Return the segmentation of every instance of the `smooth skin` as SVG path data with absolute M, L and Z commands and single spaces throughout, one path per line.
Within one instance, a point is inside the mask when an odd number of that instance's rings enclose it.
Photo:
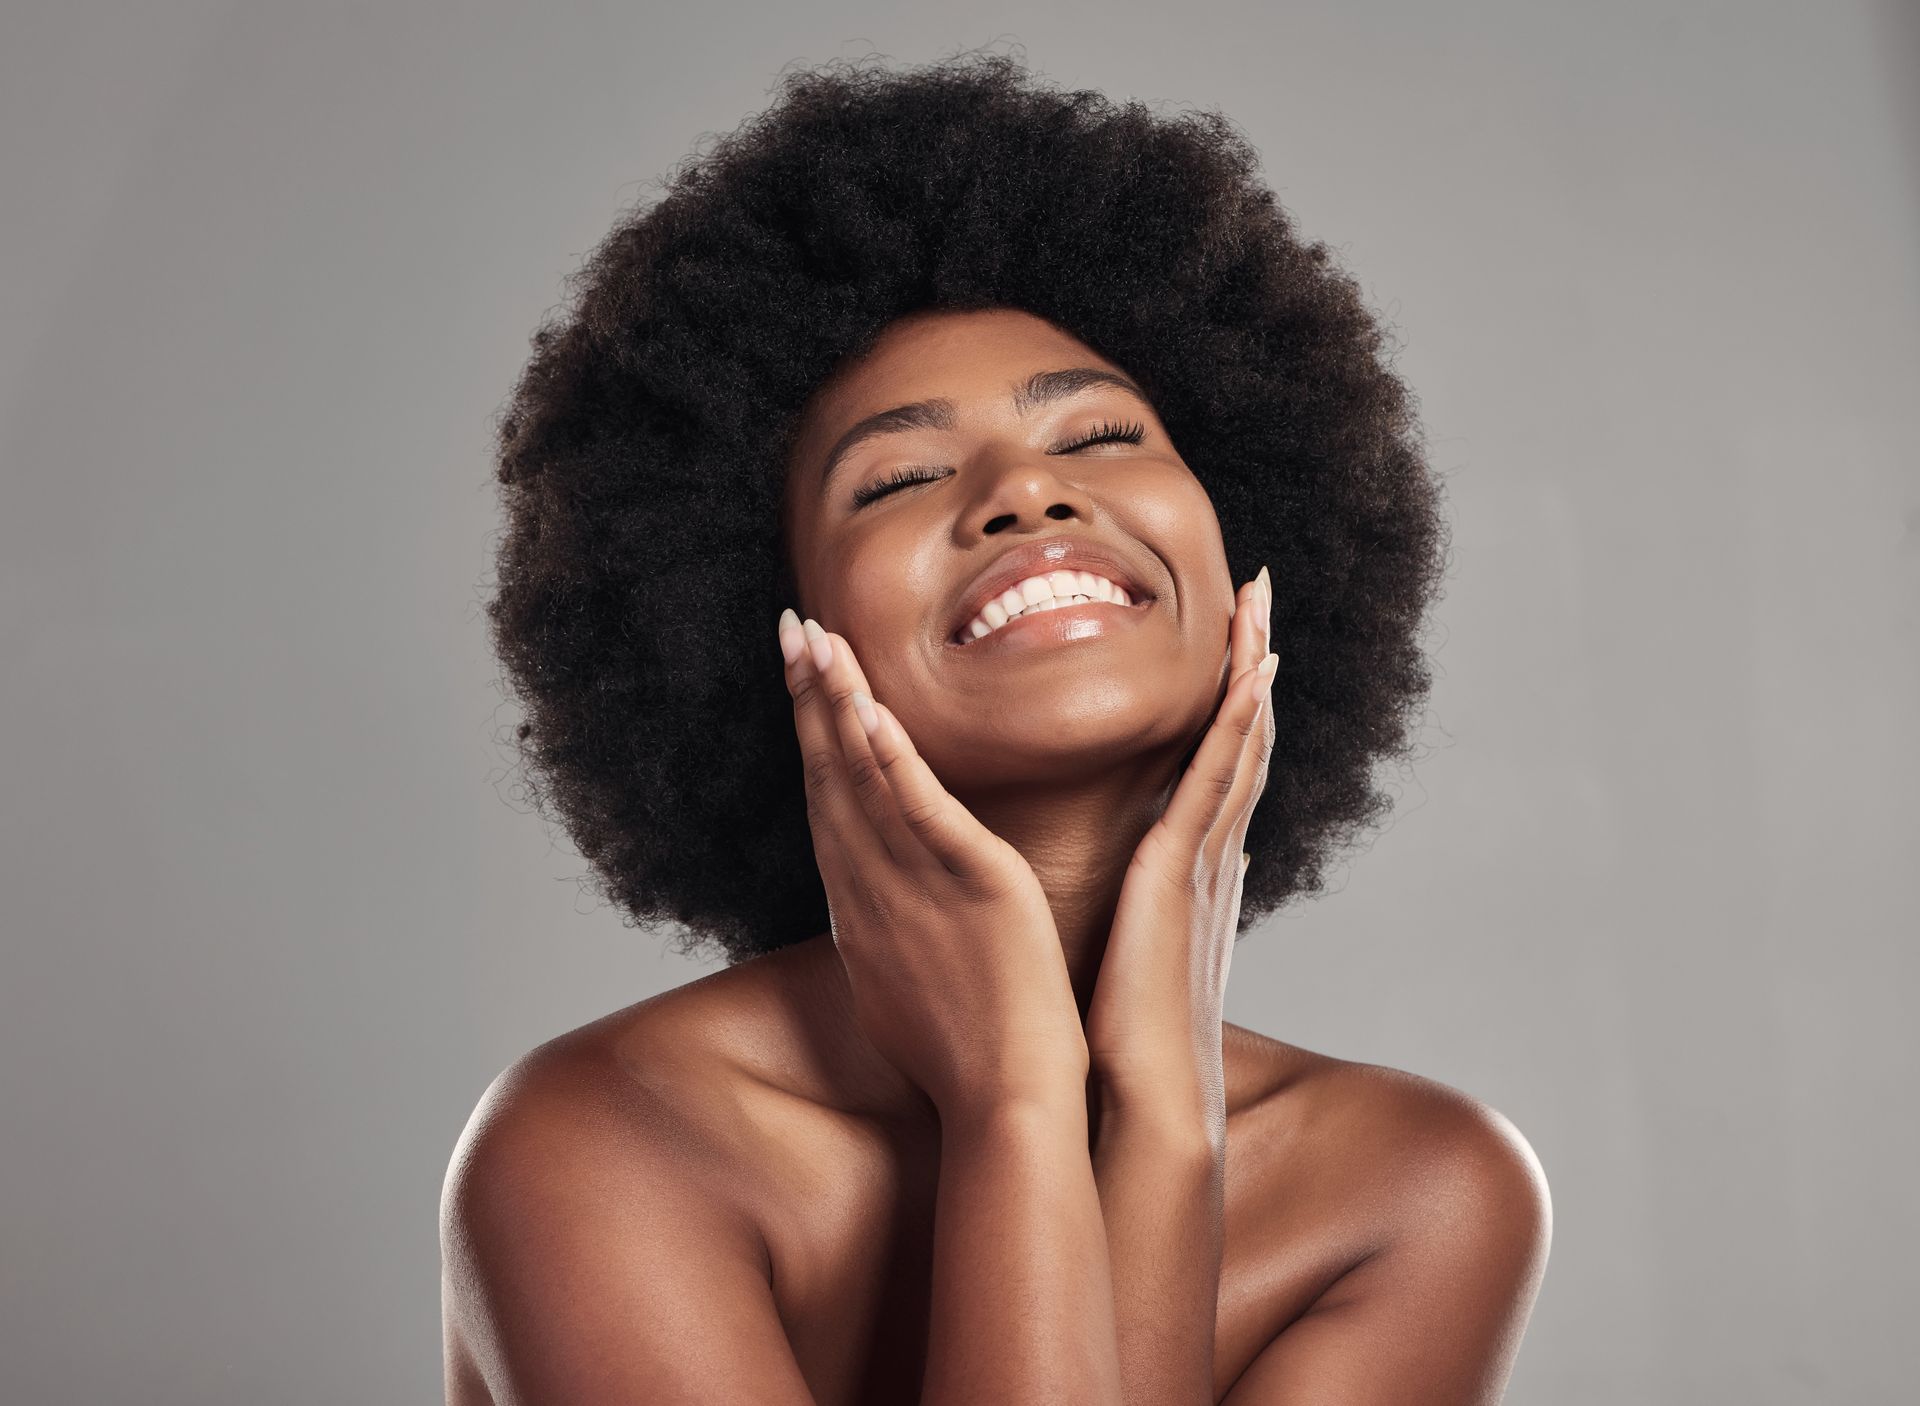
M 1111 383 L 1016 400 L 1035 372 L 1119 368 L 1039 317 L 999 308 L 906 317 L 810 400 L 792 451 L 786 522 L 801 598 L 778 628 L 832 930 L 614 1013 L 531 1051 L 489 1087 L 456 1149 L 441 1204 L 449 1404 L 1063 1402 L 1142 1406 L 1498 1402 L 1547 1262 L 1551 1214 L 1544 1174 L 1523 1137 L 1495 1110 L 1432 1080 L 1310 1053 L 1222 1020 L 1240 898 L 1242 841 L 1272 753 L 1267 574 L 1232 589 L 1213 507 L 1146 401 Z M 966 584 L 1010 545 L 1076 535 L 1136 562 L 1152 604 L 1120 625 L 997 653 L 947 642 Z M 860 442 L 823 483 L 820 466 L 848 428 L 876 412 L 940 396 L 952 414 Z M 1103 424 L 1143 423 L 1145 436 L 1059 451 Z M 854 495 L 906 470 L 923 477 L 862 505 Z

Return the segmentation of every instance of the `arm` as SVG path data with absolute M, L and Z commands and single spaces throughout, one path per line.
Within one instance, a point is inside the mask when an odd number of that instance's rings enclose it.
M 1025 1401 L 1112 1405 L 1122 1401 L 1106 1236 L 1087 1148 L 1087 1122 L 1083 1088 L 1071 1088 L 1052 1098 L 1016 1100 L 942 1119 L 942 1142 L 935 1226 L 931 1326 L 922 1401 L 927 1406 Z
M 1104 1085 L 1093 1161 L 1114 1280 L 1116 1324 L 1128 1406 L 1212 1406 L 1215 1333 L 1224 1223 L 1224 1136 L 1214 1138 L 1196 1100 L 1190 1115 L 1171 1103 L 1124 1102 Z

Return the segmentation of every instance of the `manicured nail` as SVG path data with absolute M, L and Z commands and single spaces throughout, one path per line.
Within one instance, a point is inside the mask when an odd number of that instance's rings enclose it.
M 863 727 L 870 737 L 874 734 L 878 726 L 879 718 L 868 695 L 863 691 L 855 690 L 852 695 L 852 700 Z
M 1278 658 L 1277 653 L 1269 651 L 1256 668 L 1257 676 L 1260 685 L 1264 687 L 1270 686 L 1278 665 Z
M 1270 616 L 1273 599 L 1270 576 L 1267 566 L 1263 565 L 1257 577 L 1265 603 L 1266 612 Z
M 817 670 L 823 673 L 829 668 L 832 658 L 832 645 L 824 630 L 812 619 L 808 618 L 803 623 L 805 637 L 810 643 L 813 661 Z
M 805 635 L 796 612 L 790 607 L 783 610 L 779 618 L 778 627 L 779 642 L 786 664 L 791 665 L 796 661 L 805 645 Z
M 1243 876 L 1250 862 L 1251 855 L 1247 852 L 1242 853 L 1240 868 Z

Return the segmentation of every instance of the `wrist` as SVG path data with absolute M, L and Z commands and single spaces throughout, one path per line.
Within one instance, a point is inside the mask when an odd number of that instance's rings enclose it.
M 1087 1106 L 1090 1065 L 1088 1045 L 1076 1021 L 1063 1035 L 1051 1032 L 1043 1039 L 992 1041 L 952 1069 L 936 1084 L 922 1085 L 943 1122 L 971 1122 L 1002 1108 L 1035 1108 L 1051 1111 L 1076 1107 L 1084 1120 L 1089 1115 Z
M 1223 1144 L 1225 1115 L 1224 1083 L 1217 1073 L 1210 1079 L 1204 1069 L 1167 1063 L 1143 1070 L 1096 1066 L 1094 1072 L 1095 1102 L 1103 1129 L 1149 1132 L 1158 1137 L 1176 1139 L 1196 1137 Z
M 1084 1082 L 1072 1087 L 1063 1082 L 1058 1084 L 1030 1083 L 984 1095 L 951 1098 L 936 1104 L 943 1137 L 978 1138 L 1003 1135 L 1024 1136 L 1030 1133 L 1073 1138 L 1085 1149 L 1089 1116 Z
M 1222 1108 L 1203 1099 L 1171 1099 L 1144 1100 L 1108 1099 L 1098 1099 L 1098 1135 L 1101 1142 L 1123 1141 L 1148 1142 L 1165 1148 L 1222 1151 L 1225 1144 L 1225 1121 Z
M 1102 1106 L 1206 1107 L 1224 1085 L 1224 1064 L 1218 1044 L 1202 1049 L 1181 1041 L 1151 1049 L 1133 1046 L 1124 1051 L 1098 1051 L 1089 1058 L 1089 1075 L 1097 1084 Z

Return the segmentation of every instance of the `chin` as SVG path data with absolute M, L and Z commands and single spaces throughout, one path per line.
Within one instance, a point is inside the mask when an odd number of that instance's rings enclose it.
M 1185 708 L 1170 711 L 1162 698 L 1143 697 L 1141 690 L 1118 680 L 1058 693 L 1050 704 L 1044 697 L 1009 701 L 985 727 L 955 727 L 944 730 L 938 747 L 916 740 L 924 757 L 950 788 L 982 789 L 1085 780 L 1090 773 L 1183 748 L 1190 743 L 1193 730 Z

